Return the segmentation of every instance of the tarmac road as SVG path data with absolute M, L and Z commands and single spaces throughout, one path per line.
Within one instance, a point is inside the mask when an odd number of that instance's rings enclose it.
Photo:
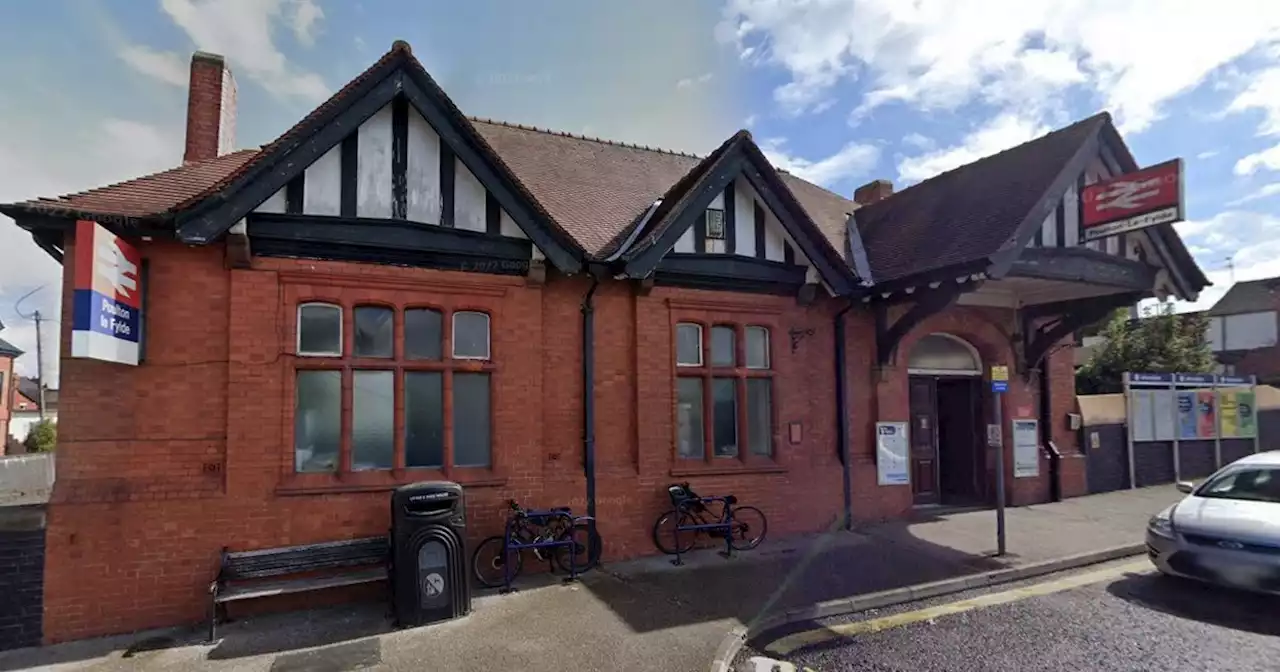
M 735 660 L 736 670 L 863 671 L 955 672 L 1092 671 L 1183 670 L 1280 671 L 1280 598 L 1245 594 L 1157 575 L 1145 558 L 1112 563 L 1017 584 L 960 594 L 920 603 L 809 624 L 787 633 L 768 633 Z M 750 660 L 760 656 L 793 664 L 794 668 Z

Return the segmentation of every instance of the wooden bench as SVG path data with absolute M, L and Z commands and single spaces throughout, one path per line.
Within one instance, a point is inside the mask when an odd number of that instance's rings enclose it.
M 225 616 L 225 604 L 229 602 L 389 580 L 389 542 L 387 537 L 376 537 L 315 544 L 237 552 L 222 551 L 219 573 L 209 589 L 211 597 L 209 632 L 210 643 L 216 640 L 216 627 L 220 616 Z M 307 575 L 277 579 L 292 575 Z

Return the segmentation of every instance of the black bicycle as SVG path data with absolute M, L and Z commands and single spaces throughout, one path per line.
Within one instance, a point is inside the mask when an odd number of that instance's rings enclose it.
M 674 509 L 660 516 L 654 526 L 652 535 L 655 546 L 664 553 L 677 556 L 673 564 L 682 564 L 680 556 L 693 548 L 699 535 L 726 540 L 726 550 L 720 554 L 728 556 L 730 550 L 750 550 L 756 548 L 764 539 L 767 532 L 767 518 L 758 508 L 751 506 L 737 506 L 737 498 L 732 495 L 721 497 L 702 497 L 693 492 L 688 482 L 669 485 L 668 490 Z
M 553 571 L 562 570 L 574 577 L 595 567 L 599 562 L 602 546 L 598 532 L 594 532 L 594 520 L 587 516 L 573 516 L 569 507 L 556 507 L 545 510 L 525 510 L 514 500 L 508 500 L 508 508 L 510 512 L 504 534 L 487 538 L 478 545 L 472 555 L 473 575 L 482 586 L 493 588 L 510 588 L 510 583 L 522 571 L 525 551 L 531 552 L 537 560 L 547 562 Z

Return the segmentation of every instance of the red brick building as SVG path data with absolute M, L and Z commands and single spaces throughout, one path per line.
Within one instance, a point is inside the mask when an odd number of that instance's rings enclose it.
M 137 367 L 63 357 L 58 477 L 48 519 L 44 636 L 49 642 L 202 619 L 220 548 L 239 550 L 381 534 L 388 528 L 388 491 L 398 484 L 443 477 L 466 485 L 471 542 L 499 530 L 508 497 L 536 506 L 567 504 L 598 516 L 607 561 L 651 553 L 650 527 L 668 506 L 665 484 L 689 479 L 699 491 L 731 493 L 767 512 L 773 537 L 822 530 L 850 515 L 855 522 L 905 516 L 916 506 L 992 501 L 998 452 L 984 446 L 993 400 L 984 373 L 997 364 L 1012 370 L 1003 417 L 1039 419 L 1044 448 L 1015 477 L 1012 450 L 1004 464 L 1014 505 L 1085 492 L 1083 461 L 1064 420 L 1075 399 L 1069 335 L 1111 308 L 1151 295 L 1193 296 L 1207 283 L 1169 225 L 1080 247 L 1076 196 L 1084 183 L 1138 168 L 1105 113 L 903 190 L 875 181 L 848 199 L 773 168 L 745 131 L 703 158 L 465 117 L 400 42 L 390 52 L 277 140 L 258 150 L 229 151 L 235 87 L 220 58 L 198 53 L 193 59 L 186 153 L 182 168 L 79 194 L 0 206 L 53 257 L 73 258 L 75 220 L 91 218 L 133 242 L 146 257 L 143 356 Z M 914 441 L 900 484 L 878 484 L 875 422 L 909 421 Z M 72 269 L 64 268 L 64 311 L 71 311 Z M 62 351 L 68 352 L 71 314 L 63 314 Z
M 0 455 L 8 453 L 9 435 L 9 425 L 12 413 L 12 408 L 18 396 L 14 362 L 24 352 L 0 338 Z

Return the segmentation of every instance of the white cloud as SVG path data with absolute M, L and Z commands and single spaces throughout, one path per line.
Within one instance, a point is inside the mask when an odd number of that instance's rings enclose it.
M 1237 210 L 1227 210 L 1207 219 L 1182 222 L 1175 226 L 1213 285 L 1202 292 L 1195 302 L 1178 302 L 1177 309 L 1181 312 L 1206 309 L 1223 296 L 1234 282 L 1280 276 L 1280 217 L 1270 214 Z
M 804 111 L 830 96 L 836 84 L 861 76 L 870 86 L 858 109 L 862 113 L 897 99 L 923 109 L 950 109 L 969 102 L 980 101 L 1024 110 L 1050 108 L 1069 89 L 1082 87 L 1096 94 L 1115 115 L 1122 131 L 1137 132 L 1159 119 L 1164 102 L 1202 82 L 1209 73 L 1260 46 L 1273 43 L 1280 28 L 1280 4 L 1264 0 L 1224 0 L 1214 3 L 1179 3 L 1175 11 L 1165 0 L 973 0 L 959 3 L 952 0 L 828 0 L 824 2 L 784 3 L 773 0 L 730 0 L 720 34 L 743 50 L 763 51 L 763 60 L 785 68 L 791 80 L 775 90 L 775 99 L 789 111 Z
M 248 77 L 273 94 L 282 97 L 295 97 L 314 102 L 327 97 L 330 92 L 319 75 L 304 70 L 290 63 L 274 42 L 273 31 L 278 23 L 285 23 L 304 44 L 312 38 L 316 25 L 323 13 L 308 0 L 292 0 L 287 4 L 282 0 L 161 0 L 162 8 L 178 26 L 184 30 L 198 49 L 223 55 L 230 59 L 234 72 Z
M 902 138 L 902 144 L 922 150 L 931 150 L 935 145 L 933 140 L 917 132 L 912 132 Z
M 914 183 L 977 160 L 1003 150 L 1026 142 L 1048 132 L 1049 128 L 1029 118 L 1014 114 L 1002 114 L 975 129 L 957 145 L 902 159 L 898 165 L 899 179 L 905 183 Z
M 752 114 L 743 119 L 743 128 L 751 128 L 756 124 L 758 120 L 758 116 L 756 114 Z
M 1227 203 L 1227 207 L 1236 207 L 1243 204 L 1280 194 L 1280 183 L 1272 183 L 1263 186 L 1247 195 Z
M 785 139 L 765 139 L 760 143 L 761 149 L 769 160 L 775 167 L 817 184 L 829 187 L 838 180 L 865 175 L 879 161 L 880 149 L 874 145 L 850 142 L 830 156 L 814 161 L 788 154 L 784 148 Z
M 1273 67 L 1251 74 L 1247 79 L 1248 85 L 1234 97 L 1224 111 L 1229 114 L 1257 110 L 1262 112 L 1263 118 L 1258 130 L 1259 135 L 1269 136 L 1280 135 L 1280 67 Z
M 1196 156 L 1197 159 L 1204 160 L 1215 157 L 1219 154 L 1219 150 L 1208 150 L 1198 153 Z
M 1243 176 L 1253 174 L 1262 169 L 1275 171 L 1280 169 L 1280 144 L 1246 156 L 1238 160 L 1234 167 L 1235 174 Z
M 175 52 L 157 51 L 143 45 L 125 44 L 119 50 L 117 55 L 136 71 L 170 85 L 185 87 L 189 85 L 189 73 L 187 61 L 183 55 Z
M 676 86 L 679 89 L 686 89 L 709 82 L 713 77 L 713 73 L 707 72 L 693 78 L 683 78 L 677 81 Z

